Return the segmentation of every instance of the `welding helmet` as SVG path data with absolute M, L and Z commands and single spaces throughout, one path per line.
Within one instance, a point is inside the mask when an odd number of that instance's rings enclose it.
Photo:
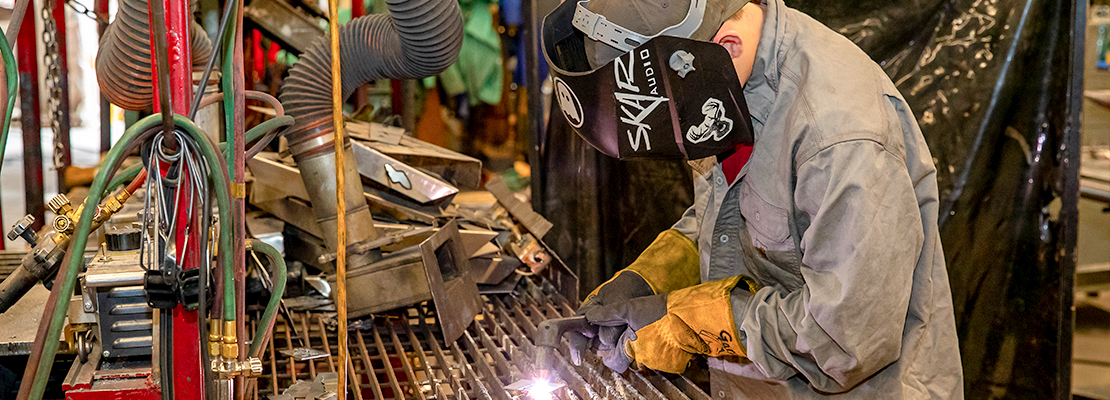
M 717 155 L 733 149 L 738 145 L 753 143 L 751 120 L 740 83 L 727 50 L 716 43 L 687 39 L 700 26 L 707 0 L 693 0 L 683 21 L 648 37 L 624 28 L 587 9 L 588 1 L 566 0 L 544 19 L 542 35 L 544 55 L 552 70 L 555 97 L 562 116 L 579 136 L 602 153 L 618 159 L 639 158 L 683 158 L 692 160 Z M 593 40 L 603 43 L 626 53 L 596 68 L 591 68 L 584 40 Z

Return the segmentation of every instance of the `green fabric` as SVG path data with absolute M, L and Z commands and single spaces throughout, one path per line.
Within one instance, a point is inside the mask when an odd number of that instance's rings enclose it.
M 482 0 L 464 0 L 459 2 L 465 18 L 464 37 L 458 61 L 438 76 L 446 94 L 453 96 L 469 92 L 471 104 L 498 104 L 501 98 L 503 75 L 503 65 L 500 47 L 500 36 L 494 28 L 489 2 Z

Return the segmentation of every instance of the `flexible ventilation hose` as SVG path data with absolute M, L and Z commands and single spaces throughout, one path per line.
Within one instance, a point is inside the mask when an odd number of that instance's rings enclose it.
M 330 37 L 324 37 L 303 53 L 284 82 L 280 99 L 287 113 L 297 121 L 286 136 L 290 150 L 298 165 L 329 251 L 335 251 L 338 244 L 337 229 L 337 193 L 343 193 L 347 206 L 347 230 L 350 244 L 371 240 L 377 237 L 363 193 L 361 182 L 347 136 L 343 137 L 346 159 L 343 165 L 344 187 L 338 190 L 334 184 L 336 174 L 333 132 Z M 378 14 L 357 18 L 338 28 L 342 76 L 341 97 L 346 99 L 361 85 L 373 80 L 399 78 L 417 79 L 434 75 L 444 70 L 456 60 L 463 39 L 463 24 L 459 7 L 455 0 L 385 0 L 391 15 Z M 354 256 L 348 264 L 357 265 L 362 261 Z
M 96 57 L 97 80 L 102 94 L 112 103 L 124 109 L 133 111 L 145 109 L 153 103 L 153 93 L 149 12 L 147 2 L 142 0 L 120 0 L 118 13 L 101 38 L 99 50 Z M 190 29 L 190 44 L 193 69 L 202 69 L 212 56 L 213 45 L 198 22 L 192 21 Z

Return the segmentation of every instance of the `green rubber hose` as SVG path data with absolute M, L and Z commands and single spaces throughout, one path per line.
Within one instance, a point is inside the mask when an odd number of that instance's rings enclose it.
M 263 242 L 256 240 L 251 240 L 251 246 L 253 251 L 257 251 L 267 256 L 271 261 L 273 266 L 274 284 L 269 301 L 254 335 L 249 350 L 248 354 L 256 356 L 264 341 L 260 339 L 265 331 L 269 329 L 275 317 L 283 294 L 287 283 L 287 268 L 282 254 L 273 247 Z
M 3 122 L 2 129 L 0 132 L 0 167 L 2 167 L 2 161 L 4 156 L 14 108 L 19 80 L 16 63 L 11 46 L 6 37 L 0 39 L 0 52 L 3 58 L 8 92 L 8 100 Z

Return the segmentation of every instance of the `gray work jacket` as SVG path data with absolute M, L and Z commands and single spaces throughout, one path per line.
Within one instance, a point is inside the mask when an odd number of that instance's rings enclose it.
M 719 164 L 713 159 L 694 162 L 695 203 L 674 227 L 698 243 L 703 283 L 745 273 L 765 286 L 754 294 L 738 289 L 732 293 L 733 315 L 748 358 L 709 360 L 713 398 L 819 398 L 832 395 L 855 399 L 963 399 L 962 375 L 950 289 L 938 231 L 938 193 L 934 163 L 913 114 L 889 78 L 866 54 L 844 37 L 779 0 L 769 0 L 753 72 L 745 89 L 756 140 L 751 158 L 732 185 L 728 185 Z

